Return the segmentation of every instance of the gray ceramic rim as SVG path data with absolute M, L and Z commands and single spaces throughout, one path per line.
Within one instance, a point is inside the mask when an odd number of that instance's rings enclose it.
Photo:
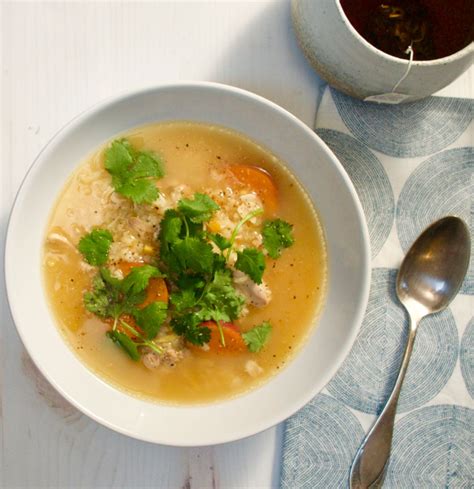
M 77 409 L 104 426 L 125 435 L 145 441 L 173 446 L 203 446 L 224 443 L 248 437 L 265 430 L 283 421 L 300 409 L 315 396 L 334 375 L 351 349 L 359 330 L 368 300 L 370 284 L 370 246 L 368 230 L 363 210 L 353 185 L 341 164 L 321 139 L 308 127 L 293 115 L 276 104 L 260 96 L 238 88 L 217 83 L 192 81 L 165 84 L 127 92 L 120 96 L 113 97 L 97 104 L 82 113 L 63 126 L 51 139 L 39 153 L 27 172 L 16 195 L 8 221 L 4 259 L 6 290 L 11 313 L 23 344 L 39 370 L 55 389 Z M 40 171 L 47 160 L 45 156 L 60 141 L 93 116 L 114 106 L 138 96 L 176 88 L 205 88 L 228 91 L 238 97 L 250 98 L 276 112 L 276 116 L 284 118 L 315 141 L 322 149 L 335 167 L 352 198 L 355 212 L 357 216 L 363 250 L 361 258 L 362 267 L 360 294 L 356 313 L 353 317 L 353 326 L 348 334 L 346 347 L 339 356 L 338 361 L 333 363 L 323 378 L 323 382 L 307 391 L 305 396 L 287 403 L 286 408 L 265 423 L 260 423 L 258 429 L 244 429 L 226 436 L 216 433 L 204 440 L 193 439 L 192 434 L 184 441 L 176 443 L 167 439 L 137 433 L 114 423 L 90 410 L 88 406 L 83 405 L 70 395 L 67 389 L 60 385 L 38 360 L 33 346 L 18 325 L 19 309 L 11 281 L 14 271 L 9 258 L 13 253 L 15 244 L 12 237 L 13 231 L 25 189 Z M 111 388 L 110 384 L 100 379 L 101 383 Z M 70 348 L 64 343 L 65 349 Z M 96 375 L 89 371 L 90 375 Z

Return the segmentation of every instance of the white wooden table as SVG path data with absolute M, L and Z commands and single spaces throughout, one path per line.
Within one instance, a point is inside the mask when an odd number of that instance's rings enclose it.
M 99 100 L 139 87 L 176 80 L 206 80 L 226 83 L 256 92 L 283 106 L 310 126 L 313 122 L 322 82 L 309 67 L 298 48 L 291 29 L 289 0 L 246 1 L 88 2 L 0 1 L 1 93 L 0 227 L 2 255 L 8 215 L 20 182 L 38 151 L 64 123 Z M 281 426 L 245 440 L 215 447 L 184 449 L 152 445 L 125 437 L 99 425 L 78 411 L 61 398 L 36 369 L 23 348 L 8 311 L 2 278 L 0 287 L 0 488 L 104 487 L 196 489 L 201 488 L 261 488 L 278 487 L 280 456 Z M 473 69 L 445 90 L 443 94 L 473 96 Z

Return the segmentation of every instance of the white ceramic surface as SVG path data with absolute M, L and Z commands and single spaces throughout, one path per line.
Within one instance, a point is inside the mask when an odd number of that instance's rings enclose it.
M 100 104 L 79 116 L 61 130 L 39 155 L 26 177 L 16 199 L 8 227 L 5 255 L 5 268 L 7 292 L 13 317 L 24 344 L 35 363 L 55 388 L 76 407 L 97 421 L 119 432 L 144 440 L 171 445 L 192 446 L 216 444 L 249 436 L 280 422 L 300 408 L 324 387 L 348 353 L 357 333 L 366 305 L 370 280 L 369 265 L 370 259 L 368 235 L 362 210 L 351 182 L 336 158 L 310 129 L 282 108 L 258 96 L 233 87 L 209 83 L 185 83 L 157 87 L 137 92 Z M 101 380 L 86 368 L 64 342 L 51 318 L 42 288 L 41 267 L 41 249 L 47 218 L 55 199 L 69 174 L 90 151 L 119 132 L 149 122 L 178 119 L 194 120 L 223 125 L 246 134 L 279 156 L 303 184 L 316 205 L 326 234 L 329 258 L 329 284 L 327 302 L 317 328 L 303 349 L 284 371 L 260 388 L 238 398 L 204 406 L 173 407 L 156 404 L 129 396 Z
M 346 16 L 340 4 L 340 0 L 292 0 L 292 16 L 294 29 L 300 45 L 309 61 L 318 73 L 331 85 L 349 95 L 363 99 L 372 96 L 390 93 L 407 71 L 408 61 L 387 54 L 368 43 L 353 27 Z M 396 93 L 407 96 L 400 98 L 400 102 L 408 102 L 428 96 L 448 85 L 472 65 L 474 53 L 474 42 L 460 51 L 444 58 L 427 61 L 414 61 L 407 76 L 396 89 Z

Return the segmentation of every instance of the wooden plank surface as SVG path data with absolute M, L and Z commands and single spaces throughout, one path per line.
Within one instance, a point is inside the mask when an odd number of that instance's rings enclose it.
M 40 149 L 61 126 L 78 113 L 100 100 L 137 87 L 178 80 L 209 80 L 232 84 L 261 94 L 285 107 L 310 124 L 314 117 L 319 79 L 308 67 L 291 34 L 288 2 L 221 2 L 1 2 L 2 76 L 2 99 L 1 230 L 4 237 L 8 213 L 16 191 L 27 169 Z M 240 442 L 200 449 L 184 449 L 156 446 L 130 439 L 104 428 L 80 413 L 60 397 L 37 370 L 24 350 L 9 315 L 2 280 L 1 291 L 1 376 L 0 391 L 2 412 L 0 419 L 2 450 L 0 458 L 0 480 L 5 488 L 68 487 L 249 488 L 277 486 L 278 480 L 278 451 L 280 431 L 274 429 Z
M 286 108 L 309 125 L 313 122 L 321 81 L 309 67 L 298 48 L 291 29 L 289 2 L 285 0 L 233 2 L 218 0 L 214 1 L 124 2 L 42 2 L 0 1 L 1 102 L 0 223 L 2 256 L 8 215 L 18 186 L 38 151 L 64 123 L 96 102 L 134 88 L 178 80 L 207 80 L 232 84 L 261 94 Z M 278 486 L 281 426 L 244 440 L 216 447 L 185 449 L 158 446 L 133 440 L 106 429 L 80 413 L 60 397 L 37 370 L 24 350 L 8 313 L 3 279 L 0 284 L 0 484 L 6 488 L 120 487 L 133 488 L 265 488 Z M 472 93 L 472 70 L 444 94 Z

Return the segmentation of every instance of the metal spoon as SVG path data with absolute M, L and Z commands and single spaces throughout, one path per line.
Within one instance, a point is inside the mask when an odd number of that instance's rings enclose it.
M 470 258 L 470 235 L 467 227 L 461 219 L 450 216 L 441 219 L 429 226 L 417 239 L 409 250 L 402 263 L 397 277 L 396 288 L 397 296 L 409 314 L 409 333 L 405 351 L 398 376 L 391 394 L 383 410 L 367 435 L 355 456 L 350 473 L 350 489 L 361 489 L 381 487 L 389 459 L 397 403 L 412 351 L 418 325 L 424 316 L 441 311 L 446 308 L 459 291 L 467 270 Z

